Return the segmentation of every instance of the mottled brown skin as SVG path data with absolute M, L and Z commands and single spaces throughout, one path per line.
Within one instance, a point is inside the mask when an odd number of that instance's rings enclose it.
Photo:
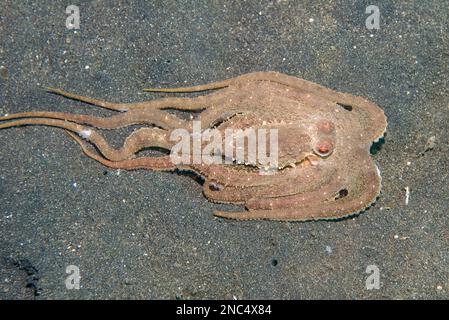
M 243 204 L 247 210 L 240 212 L 215 212 L 216 216 L 241 220 L 260 219 L 298 221 L 341 218 L 362 211 L 374 202 L 380 191 L 381 179 L 379 172 L 369 153 L 372 142 L 383 136 L 387 124 L 385 115 L 379 107 L 366 99 L 328 89 L 314 83 L 276 72 L 256 72 L 219 82 L 185 88 L 163 89 L 146 89 L 152 92 L 192 92 L 214 90 L 209 94 L 193 98 L 166 98 L 137 103 L 113 103 L 81 96 L 50 88 L 50 92 L 119 112 L 116 116 L 105 118 L 54 112 L 27 112 L 0 117 L 0 129 L 23 125 L 43 125 L 62 128 L 80 145 L 86 155 L 109 167 L 125 169 L 146 169 L 167 171 L 179 169 L 193 171 L 205 178 L 204 195 L 213 202 Z M 148 147 L 157 147 L 169 150 L 175 142 L 169 140 L 171 130 L 182 128 L 192 131 L 192 120 L 183 120 L 165 109 L 195 111 L 203 129 L 215 128 L 224 134 L 225 129 L 278 128 L 279 143 L 279 170 L 269 175 L 260 174 L 259 164 L 196 164 L 174 165 L 169 156 L 149 157 L 137 157 L 136 152 Z M 128 137 L 121 149 L 113 149 L 96 129 L 115 129 L 133 124 L 146 124 L 150 126 L 137 130 Z M 79 136 L 86 137 L 86 132 L 90 132 L 86 142 Z M 94 145 L 99 152 L 93 150 L 89 145 Z

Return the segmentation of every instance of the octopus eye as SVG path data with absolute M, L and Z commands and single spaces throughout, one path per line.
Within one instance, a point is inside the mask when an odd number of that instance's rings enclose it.
M 320 140 L 316 145 L 315 144 L 314 151 L 318 156 L 322 157 L 326 157 L 328 156 L 332 153 L 333 149 L 333 146 L 331 142 L 327 140 Z

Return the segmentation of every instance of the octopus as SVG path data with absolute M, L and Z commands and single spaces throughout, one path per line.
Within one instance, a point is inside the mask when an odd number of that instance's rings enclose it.
M 164 171 L 192 172 L 203 178 L 203 195 L 212 202 L 245 206 L 243 210 L 229 211 L 217 211 L 213 214 L 218 217 L 242 220 L 259 219 L 285 221 L 300 221 L 340 219 L 360 213 L 372 205 L 380 194 L 381 186 L 380 172 L 370 154 L 372 144 L 382 138 L 386 130 L 387 120 L 382 109 L 374 103 L 366 99 L 346 93 L 342 93 L 296 77 L 276 72 L 254 72 L 217 82 L 189 87 L 173 88 L 151 88 L 144 91 L 168 93 L 167 97 L 134 103 L 115 103 L 79 95 L 53 88 L 46 88 L 49 92 L 113 111 L 113 115 L 108 117 L 45 111 L 26 112 L 0 116 L 0 129 L 28 125 L 41 125 L 64 129 L 87 156 L 110 168 L 130 170 L 141 169 Z M 192 134 L 195 121 L 200 121 L 203 131 L 213 129 L 221 133 L 228 129 L 276 129 L 278 134 L 278 162 L 276 170 L 268 174 L 261 174 L 264 165 L 258 162 L 236 162 L 235 158 L 223 163 L 175 163 L 168 153 L 177 141 L 170 138 L 173 131 L 181 128 Z M 141 126 L 127 137 L 121 148 L 113 148 L 107 141 L 101 131 L 121 128 L 132 125 Z M 139 155 L 142 150 L 156 148 L 167 152 L 159 155 Z M 193 97 L 185 97 L 186 93 L 200 92 Z M 171 93 L 184 93 L 184 96 L 170 96 Z M 186 113 L 191 117 L 180 115 Z

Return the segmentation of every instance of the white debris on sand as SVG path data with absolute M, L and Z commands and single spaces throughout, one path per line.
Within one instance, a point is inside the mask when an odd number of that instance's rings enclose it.
M 90 129 L 86 129 L 88 130 L 83 130 L 79 132 L 79 135 L 83 138 L 87 140 L 91 136 L 92 132 Z
M 405 205 L 408 205 L 409 204 L 410 194 L 410 189 L 407 185 L 407 187 L 405 187 Z
M 436 136 L 431 136 L 427 141 L 425 145 L 424 152 L 430 151 L 430 150 L 434 149 L 436 142 Z
M 419 154 L 419 156 L 423 156 L 425 153 L 434 149 L 436 145 L 436 136 L 431 136 L 426 142 L 423 149 Z

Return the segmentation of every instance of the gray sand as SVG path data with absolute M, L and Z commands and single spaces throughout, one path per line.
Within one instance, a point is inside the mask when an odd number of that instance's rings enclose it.
M 170 1 L 97 1 L 81 4 L 81 29 L 76 32 L 65 29 L 65 2 L 0 0 L 0 114 L 32 110 L 48 110 L 105 115 L 109 112 L 46 93 L 42 86 L 60 87 L 78 93 L 114 101 L 132 102 L 164 96 L 144 93 L 140 89 L 150 86 L 200 84 L 254 71 L 274 70 L 304 78 L 338 90 L 366 97 L 380 105 L 388 117 L 389 125 L 385 143 L 374 156 L 383 176 L 382 194 L 374 206 L 357 217 L 336 222 L 286 223 L 261 221 L 243 222 L 220 220 L 212 216 L 213 210 L 227 207 L 210 203 L 202 195 L 200 185 L 188 176 L 144 171 L 120 172 L 106 168 L 83 155 L 78 147 L 61 130 L 41 127 L 23 127 L 0 131 L 0 299 L 90 299 L 113 298 L 158 299 L 227 299 L 394 298 L 447 298 L 449 291 L 448 143 L 449 139 L 449 44 L 448 29 L 449 13 L 447 1 L 376 2 L 381 11 L 380 30 L 368 30 L 365 25 L 367 1 L 307 1 L 303 3 L 284 1 L 184 1 L 180 4 Z M 80 290 L 68 290 L 65 285 L 67 265 L 78 265 L 82 276 Z M 365 284 L 368 265 L 376 265 L 380 271 L 380 289 L 367 290 Z M 109 135 L 117 147 L 128 131 L 124 130 L 118 135 Z M 431 136 L 436 138 L 434 148 L 420 155 Z M 407 186 L 409 190 L 409 203 L 405 204 Z

